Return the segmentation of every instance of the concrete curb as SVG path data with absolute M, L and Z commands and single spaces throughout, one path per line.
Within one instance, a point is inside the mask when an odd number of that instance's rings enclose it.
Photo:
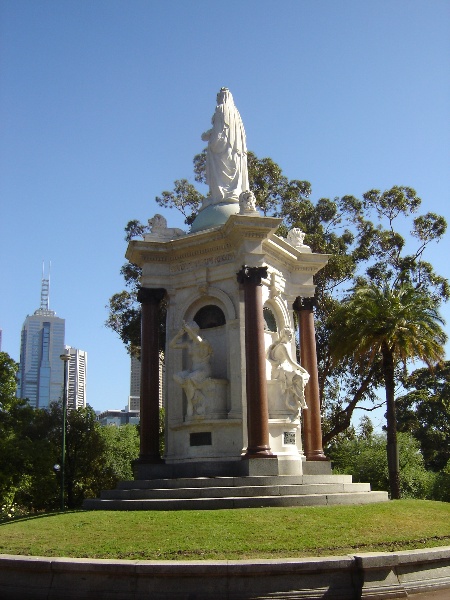
M 135 600 L 139 599 L 166 600 L 233 600 L 313 599 L 352 600 L 362 598 L 369 600 L 404 598 L 415 593 L 450 588 L 450 547 L 392 553 L 368 553 L 336 557 L 270 560 L 212 561 L 141 561 L 31 557 L 0 554 L 0 599 L 5 600 L 54 600 L 75 598 L 79 600 Z

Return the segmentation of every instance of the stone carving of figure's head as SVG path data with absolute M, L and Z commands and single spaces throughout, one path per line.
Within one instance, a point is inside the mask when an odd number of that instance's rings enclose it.
M 279 338 L 282 343 L 286 343 L 291 341 L 292 339 L 292 333 L 291 329 L 286 327 L 282 329 L 279 335 Z
M 200 332 L 200 328 L 198 324 L 194 321 L 190 321 L 188 322 L 187 323 L 188 327 L 196 334 L 197 334 Z
M 231 101 L 233 104 L 233 98 L 231 92 L 226 87 L 222 87 L 217 95 L 217 105 L 224 104 Z

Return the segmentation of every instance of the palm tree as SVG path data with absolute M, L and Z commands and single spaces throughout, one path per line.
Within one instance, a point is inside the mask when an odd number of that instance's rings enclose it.
M 361 361 L 368 358 L 370 362 L 380 357 L 386 397 L 387 451 L 391 499 L 400 499 L 400 488 L 397 443 L 396 410 L 395 403 L 395 370 L 400 363 L 406 367 L 407 360 L 421 359 L 430 367 L 444 359 L 444 345 L 447 338 L 441 326 L 445 324 L 437 309 L 435 300 L 423 290 L 406 282 L 399 282 L 392 288 L 386 284 L 381 287 L 373 283 L 352 289 L 351 294 L 333 314 L 331 322 L 330 350 L 336 361 L 351 356 Z

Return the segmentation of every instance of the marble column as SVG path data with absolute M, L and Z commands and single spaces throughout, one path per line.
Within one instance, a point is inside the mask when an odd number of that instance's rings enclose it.
M 140 393 L 140 450 L 139 463 L 159 463 L 164 461 L 160 458 L 159 445 L 159 391 L 160 387 L 159 374 L 159 306 L 165 295 L 165 289 L 159 288 L 143 288 L 139 290 L 137 298 L 141 305 L 141 370 Z
M 267 395 L 266 364 L 264 336 L 264 324 L 261 281 L 263 277 L 267 277 L 267 267 L 254 267 L 244 266 L 237 274 L 238 282 L 244 287 L 245 317 L 246 383 L 248 444 L 244 458 L 262 458 L 275 456 L 271 453 L 269 442 L 268 405 Z
M 303 422 L 304 452 L 308 461 L 319 461 L 328 460 L 323 451 L 322 444 L 322 435 L 320 401 L 317 361 L 314 319 L 314 314 L 313 309 L 315 302 L 315 298 L 302 298 L 298 297 L 292 307 L 297 311 L 299 324 L 301 365 L 308 371 L 310 378 L 308 383 L 305 388 L 305 398 L 308 409 L 303 410 Z

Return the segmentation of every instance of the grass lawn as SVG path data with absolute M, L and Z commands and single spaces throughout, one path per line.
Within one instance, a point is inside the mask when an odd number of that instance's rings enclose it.
M 0 524 L 0 553 L 54 557 L 107 558 L 155 560 L 224 559 L 250 559 L 338 555 L 374 551 L 390 551 L 450 545 L 450 503 L 413 500 L 402 500 L 361 506 L 241 509 L 205 511 L 78 511 L 25 517 Z

